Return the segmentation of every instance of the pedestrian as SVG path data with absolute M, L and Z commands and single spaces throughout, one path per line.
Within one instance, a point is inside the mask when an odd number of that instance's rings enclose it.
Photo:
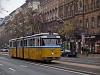
M 82 47 L 81 54 L 85 53 L 84 52 L 84 47 Z

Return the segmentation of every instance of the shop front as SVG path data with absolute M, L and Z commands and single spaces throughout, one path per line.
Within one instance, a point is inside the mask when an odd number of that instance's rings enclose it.
M 85 38 L 85 47 L 88 48 L 89 48 L 90 53 L 100 53 L 100 35 L 92 35 Z

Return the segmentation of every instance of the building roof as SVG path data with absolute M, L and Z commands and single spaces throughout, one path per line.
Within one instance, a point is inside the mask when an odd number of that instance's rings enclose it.
M 26 2 L 37 1 L 41 2 L 45 0 L 26 0 Z
M 1 27 L 4 19 L 4 18 L 0 18 L 0 25 Z
M 4 24 L 9 20 L 10 16 L 6 16 L 2 21 L 2 24 L 1 22 L 0 26 L 6 25 Z
M 1 24 L 4 18 L 0 18 L 0 24 Z

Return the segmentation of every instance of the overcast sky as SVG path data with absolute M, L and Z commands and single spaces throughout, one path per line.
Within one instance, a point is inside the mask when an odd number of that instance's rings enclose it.
M 4 17 L 8 15 L 13 11 L 19 7 L 23 4 L 24 4 L 26 0 L 0 0 L 0 12 L 1 10 L 0 14 L 0 18 Z

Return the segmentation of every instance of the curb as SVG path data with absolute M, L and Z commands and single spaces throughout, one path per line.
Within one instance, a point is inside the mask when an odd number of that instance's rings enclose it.
M 67 71 L 79 73 L 83 75 L 87 74 L 90 75 L 98 75 L 100 74 L 96 73 L 85 71 L 73 69 L 69 68 L 56 66 L 50 65 L 48 66 L 50 67 L 59 68 L 60 69 L 67 70 Z M 49 65 L 44 65 L 47 66 Z
M 86 55 L 78 54 L 77 57 L 82 58 L 100 58 L 100 54 L 89 54 L 88 56 Z

